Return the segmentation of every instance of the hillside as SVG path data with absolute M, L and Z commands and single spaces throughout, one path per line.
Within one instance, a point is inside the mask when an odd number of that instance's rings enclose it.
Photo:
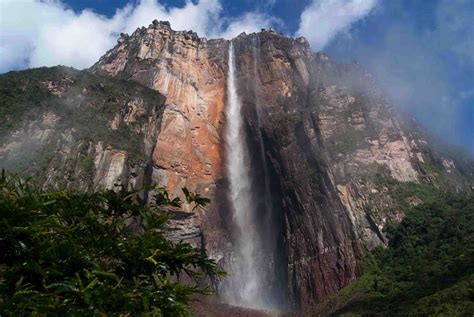
M 405 217 L 399 225 L 391 225 L 385 229 L 389 240 L 387 248 L 378 248 L 365 258 L 364 274 L 356 281 L 343 289 L 307 315 L 314 316 L 469 316 L 474 310 L 474 268 L 472 264 L 474 260 L 474 197 L 444 193 L 427 186 L 415 184 L 403 184 L 390 182 L 386 184 L 397 198 L 397 202 L 407 211 Z
M 135 83 L 94 75 L 87 72 L 65 67 L 40 68 L 0 75 L 0 115 L 6 124 L 2 124 L 0 131 L 0 167 L 23 176 L 35 176 L 39 183 L 63 188 L 74 187 L 84 190 L 96 189 L 100 186 L 110 188 L 117 186 L 143 186 L 143 176 L 134 171 L 134 166 L 141 167 L 148 165 L 148 158 L 154 145 L 153 141 L 160 129 L 160 116 L 163 109 L 164 97 L 158 93 Z

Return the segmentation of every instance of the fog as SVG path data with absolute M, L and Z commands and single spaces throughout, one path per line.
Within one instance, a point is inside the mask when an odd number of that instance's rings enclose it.
M 333 57 L 344 60 L 355 60 L 371 71 L 375 76 L 377 81 L 392 100 L 395 106 L 412 115 L 428 129 L 447 142 L 463 146 L 474 153 L 474 16 L 474 2 L 462 0 L 448 1 L 443 0 L 414 4 L 401 1 L 383 2 L 367 17 L 352 29 L 339 35 L 323 50 Z

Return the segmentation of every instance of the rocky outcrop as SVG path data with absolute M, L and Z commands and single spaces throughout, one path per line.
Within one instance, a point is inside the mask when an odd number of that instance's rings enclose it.
M 26 91 L 26 100 L 35 100 L 39 105 L 24 110 L 18 121 L 9 121 L 16 129 L 0 134 L 0 167 L 25 176 L 34 175 L 37 180 L 45 186 L 51 186 L 63 189 L 74 188 L 85 190 L 109 189 L 114 190 L 141 188 L 147 184 L 146 169 L 156 141 L 161 122 L 164 98 L 157 92 L 130 82 L 124 82 L 62 67 L 39 69 L 3 75 L 14 85 Z M 24 107 L 22 97 L 10 101 L 13 115 Z
M 181 195 L 181 187 L 185 186 L 192 190 L 208 191 L 215 186 L 215 180 L 221 176 L 221 142 L 220 133 L 225 95 L 225 75 L 226 71 L 224 41 L 216 40 L 210 41 L 200 38 L 193 32 L 173 32 L 168 23 L 155 21 L 149 28 L 138 29 L 129 37 L 122 37 L 117 47 L 110 51 L 92 68 L 94 72 L 129 78 L 156 90 L 166 96 L 167 106 L 163 114 L 161 131 L 155 143 L 155 149 L 152 156 L 155 179 L 160 186 L 165 186 L 174 194 Z
M 182 217 L 181 225 L 192 231 L 207 232 L 203 237 L 208 254 L 219 260 L 230 254 L 229 249 L 230 242 L 224 230 L 220 213 L 225 211 L 218 207 L 220 202 L 217 185 L 223 178 L 222 164 L 224 151 L 222 137 L 223 110 L 225 104 L 227 42 L 223 40 L 209 40 L 198 37 L 194 32 L 178 32 L 171 29 L 169 23 L 155 21 L 147 28 L 139 28 L 130 36 L 122 36 L 116 47 L 101 58 L 90 70 L 95 73 L 133 80 L 158 91 L 166 96 L 166 104 L 161 121 L 161 128 L 152 153 L 150 179 L 152 184 L 166 187 L 173 196 L 182 197 L 182 186 L 213 198 L 214 204 L 205 212 L 200 211 L 191 217 Z M 192 240 L 199 245 L 203 244 L 193 236 Z M 185 210 L 190 211 L 190 206 L 183 205 Z
M 290 39 L 271 29 L 248 35 L 243 33 L 234 39 L 239 95 L 243 103 L 247 143 L 256 191 L 254 199 L 260 210 L 258 227 L 271 250 L 278 253 L 274 259 L 284 270 L 274 272 L 276 280 L 287 286 L 286 296 L 293 307 L 305 307 L 318 302 L 356 278 L 359 273 L 358 260 L 365 251 L 386 242 L 382 229 L 386 221 L 400 221 L 402 213 L 371 213 L 373 201 L 384 204 L 386 193 L 376 183 L 377 177 L 388 177 L 404 182 L 434 181 L 428 166 L 438 166 L 440 161 L 448 174 L 456 164 L 438 158 L 430 151 L 426 141 L 406 126 L 377 88 L 371 76 L 357 64 L 338 64 L 322 53 L 313 54 L 305 38 Z M 191 221 L 202 231 L 204 246 L 210 254 L 224 263 L 229 260 L 232 248 L 230 217 L 225 214 L 226 179 L 222 167 L 225 157 L 225 148 L 221 134 L 224 117 L 228 41 L 199 38 L 194 32 L 174 32 L 167 22 L 154 21 L 148 28 L 137 29 L 131 36 L 122 36 L 116 47 L 105 55 L 91 68 L 92 72 L 134 80 L 164 94 L 167 98 L 162 127 L 153 152 L 153 182 L 167 186 L 177 194 L 182 186 L 206 193 L 215 203 Z
M 233 38 L 238 93 L 242 102 L 245 128 L 244 137 L 248 148 L 254 193 L 253 201 L 258 211 L 256 228 L 260 231 L 268 260 L 269 286 L 280 290 L 277 305 L 304 308 L 317 303 L 355 279 L 360 273 L 360 259 L 366 251 L 387 242 L 382 229 L 387 222 L 398 222 L 403 216 L 403 210 L 393 210 L 390 194 L 380 179 L 390 179 L 405 182 L 424 182 L 455 191 L 471 190 L 473 165 L 432 147 L 432 140 L 414 122 L 399 115 L 377 88 L 372 77 L 358 65 L 336 63 L 323 53 L 313 53 L 304 38 L 291 39 L 271 29 Z M 193 210 L 185 204 L 183 210 L 172 210 L 173 218 L 168 230 L 170 237 L 202 246 L 210 256 L 226 267 L 232 259 L 232 218 L 227 208 L 227 181 L 224 168 L 226 153 L 222 132 L 225 125 L 226 82 L 229 41 L 200 38 L 193 32 L 173 31 L 167 22 L 154 21 L 150 26 L 137 29 L 132 35 L 122 34 L 115 47 L 104 55 L 87 73 L 69 70 L 51 74 L 45 70 L 36 88 L 48 96 L 43 103 L 53 105 L 46 111 L 40 107 L 1 138 L 0 159 L 2 167 L 34 167 L 24 172 L 38 175 L 44 184 L 88 190 L 103 188 L 116 190 L 137 188 L 151 184 L 166 186 L 173 196 L 182 196 L 182 186 L 211 198 L 212 204 L 206 209 Z M 23 87 L 26 83 L 21 81 L 14 87 Z
M 365 251 L 386 242 L 382 229 L 386 222 L 400 221 L 404 211 L 388 212 L 388 194 L 376 179 L 389 178 L 404 182 L 426 182 L 430 166 L 439 166 L 442 161 L 444 169 L 437 177 L 446 179 L 453 165 L 431 152 L 430 145 L 405 123 L 379 91 L 370 75 L 357 65 L 336 64 L 323 54 L 313 54 L 305 41 L 290 39 L 271 32 L 263 32 L 258 34 L 242 35 L 234 40 L 238 58 L 240 96 L 246 106 L 249 146 L 262 142 L 265 154 L 264 159 L 272 171 L 272 196 L 281 198 L 281 207 L 272 209 L 282 211 L 285 221 L 285 238 L 290 301 L 300 307 L 314 304 L 356 278 L 359 273 L 358 260 Z M 465 176 L 451 182 L 467 190 Z M 263 163 L 253 161 L 255 167 Z

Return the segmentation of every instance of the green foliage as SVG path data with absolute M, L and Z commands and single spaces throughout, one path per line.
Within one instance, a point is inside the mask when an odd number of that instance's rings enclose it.
M 379 188 L 386 188 L 391 200 L 390 206 L 389 208 L 397 212 L 405 212 L 411 209 L 416 202 L 423 203 L 431 203 L 439 199 L 440 195 L 447 195 L 443 192 L 426 183 L 404 182 L 399 181 L 390 177 L 384 177 L 378 173 L 375 178 L 375 185 Z M 384 210 L 385 214 L 388 210 Z
M 88 157 L 87 154 L 88 153 L 84 154 L 83 155 L 79 161 L 80 166 L 83 171 L 84 171 L 85 175 L 84 175 L 86 179 L 88 179 L 92 180 L 94 176 L 95 172 L 95 166 L 93 158 L 92 159 L 89 155 Z
M 345 154 L 350 153 L 356 150 L 356 149 L 366 147 L 365 140 L 367 136 L 365 131 L 360 131 L 353 129 L 355 130 L 350 130 L 333 135 L 330 139 L 328 144 L 330 149 L 332 153 L 336 154 L 341 153 Z
M 210 200 L 207 198 L 203 197 L 198 194 L 192 193 L 186 188 L 184 187 L 182 190 L 186 197 L 186 201 L 188 204 L 194 202 L 196 202 L 196 204 L 193 210 L 199 206 L 202 205 L 206 205 L 210 203 Z
M 120 193 L 109 191 L 89 193 L 43 190 L 29 182 L 2 174 L 0 180 L 0 310 L 3 316 L 124 316 L 128 314 L 148 316 L 184 316 L 189 315 L 186 305 L 195 293 L 209 294 L 209 289 L 199 287 L 197 281 L 207 276 L 214 278 L 224 276 L 214 261 L 209 259 L 202 251 L 186 243 L 172 243 L 162 232 L 170 216 L 160 210 L 165 205 L 180 206 L 181 200 L 169 198 L 165 189 L 158 189 L 155 202 L 149 206 L 142 203 L 140 192 Z M 199 205 L 208 201 L 192 194 L 186 190 L 187 201 Z M 179 283 L 182 278 L 187 278 L 187 283 Z
M 45 76 L 53 78 L 57 76 L 53 68 L 43 68 L 30 71 L 31 77 L 27 79 L 22 72 L 11 72 L 4 75 L 0 76 L 0 117 L 4 121 L 0 127 L 0 137 L 18 127 L 18 123 L 24 116 L 27 111 L 34 107 L 41 107 L 45 99 L 49 98 L 50 94 L 44 86 L 38 80 L 43 74 L 40 75 L 39 69 L 43 71 Z
M 441 192 L 428 186 L 412 183 L 396 183 L 397 189 L 390 193 L 400 199 L 415 196 L 423 198 L 424 203 L 411 207 L 407 204 L 401 203 L 405 210 L 405 217 L 399 225 L 388 225 L 386 231 L 389 241 L 388 248 L 379 248 L 366 258 L 365 274 L 356 282 L 348 286 L 331 299 L 318 313 L 323 315 L 388 316 L 465 316 L 474 311 L 474 228 L 474 197 Z
M 143 132 L 140 126 L 146 121 L 151 113 L 159 114 L 164 103 L 164 97 L 157 92 L 134 82 L 105 77 L 87 72 L 65 67 L 43 67 L 19 72 L 11 72 L 0 75 L 0 118 L 4 118 L 5 124 L 0 125 L 0 144 L 16 139 L 10 135 L 29 121 L 36 120 L 41 128 L 41 115 L 46 112 L 51 112 L 60 117 L 55 130 L 56 136 L 50 136 L 50 144 L 32 144 L 26 143 L 12 162 L 5 161 L 1 162 L 3 167 L 19 172 L 23 170 L 22 166 L 29 167 L 34 166 L 35 171 L 40 170 L 45 166 L 35 163 L 39 160 L 49 161 L 54 152 L 49 149 L 50 145 L 56 145 L 61 133 L 68 128 L 74 131 L 73 137 L 80 140 L 97 142 L 101 141 L 115 149 L 127 151 L 129 163 L 146 162 L 150 153 L 145 153 Z M 137 121 L 130 124 L 120 124 L 117 130 L 111 130 L 108 125 L 115 115 L 123 112 L 129 102 L 138 99 L 143 100 L 144 113 L 137 116 Z M 55 85 L 58 90 L 64 90 L 60 96 L 55 95 L 48 90 L 48 84 Z M 16 168 L 19 156 L 23 159 L 20 167 Z M 23 173 L 28 176 L 34 173 Z M 40 155 L 45 151 L 47 155 Z
M 385 250 L 379 250 L 377 257 L 382 271 L 379 286 L 384 293 L 390 300 L 391 309 L 412 305 L 416 309 L 418 300 L 449 287 L 474 273 L 473 262 L 474 264 L 474 199 L 454 196 L 449 194 L 439 194 L 438 198 L 430 202 L 415 207 L 407 213 L 406 217 L 399 226 L 389 226 L 386 231 L 389 238 L 389 248 Z

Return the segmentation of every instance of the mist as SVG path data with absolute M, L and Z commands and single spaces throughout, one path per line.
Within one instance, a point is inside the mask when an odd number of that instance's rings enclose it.
M 474 54 L 474 22 L 474 2 L 465 0 L 448 1 L 442 0 L 421 2 L 395 1 L 380 3 L 370 14 L 351 29 L 336 36 L 330 44 L 322 50 L 334 58 L 347 61 L 356 61 L 373 73 L 377 82 L 388 95 L 396 107 L 412 115 L 429 130 L 446 142 L 464 147 L 474 154 Z
M 474 22 L 474 2 L 469 0 L 395 1 L 369 0 L 305 0 L 297 4 L 289 4 L 287 0 L 247 2 L 237 12 L 234 4 L 224 0 L 204 0 L 170 4 L 162 0 L 139 0 L 115 9 L 115 13 L 109 17 L 100 14 L 89 8 L 76 12 L 69 8 L 66 1 L 49 1 L 30 0 L 22 2 L 0 0 L 0 73 L 15 69 L 62 64 L 79 68 L 89 67 L 109 49 L 113 47 L 120 32 L 132 32 L 137 27 L 150 24 L 153 19 L 170 21 L 173 28 L 179 30 L 192 29 L 202 36 L 231 38 L 244 31 L 248 33 L 272 26 L 290 36 L 305 35 L 314 51 L 323 51 L 337 60 L 356 61 L 373 73 L 377 81 L 398 107 L 414 116 L 428 129 L 447 142 L 463 146 L 474 154 Z M 293 11 L 291 15 L 281 11 Z

